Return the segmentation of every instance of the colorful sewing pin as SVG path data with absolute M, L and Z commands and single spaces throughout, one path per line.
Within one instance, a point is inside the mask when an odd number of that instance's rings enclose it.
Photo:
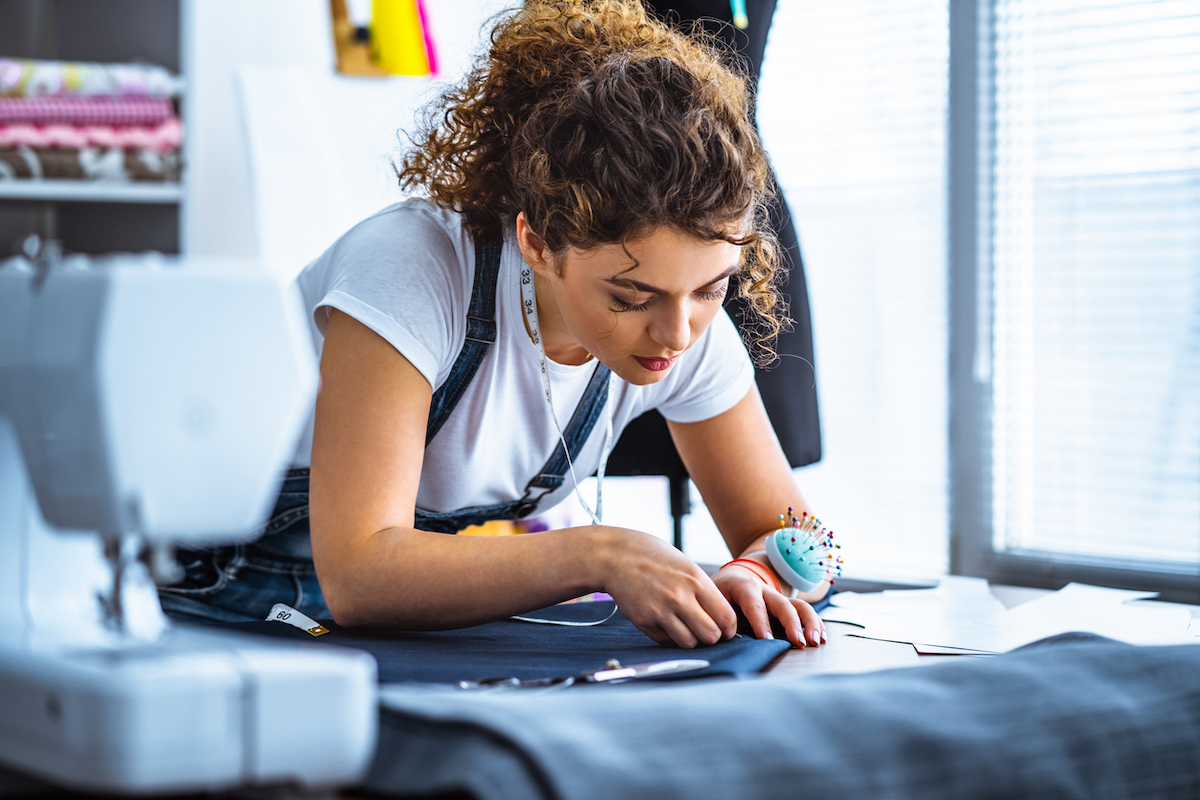
M 731 7 L 734 25 L 739 29 L 745 30 L 748 26 L 748 17 L 746 7 L 745 0 L 731 0 Z

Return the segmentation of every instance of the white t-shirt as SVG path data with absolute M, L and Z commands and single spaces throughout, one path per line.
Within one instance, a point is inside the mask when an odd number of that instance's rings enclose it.
M 445 381 L 465 341 L 467 313 L 475 270 L 475 247 L 459 213 L 443 209 L 426 200 L 412 199 L 392 205 L 355 226 L 301 273 L 297 280 L 312 322 L 314 341 L 319 353 L 330 308 L 336 308 L 364 324 L 393 345 L 436 389 Z M 506 236 L 500 263 L 496 301 L 497 337 L 454 411 L 425 450 L 416 508 L 436 513 L 521 499 L 528 481 L 540 471 L 560 441 L 542 390 L 538 353 L 523 324 L 519 278 L 524 259 L 510 234 Z M 703 421 L 730 409 L 746 395 L 753 381 L 752 364 L 732 322 L 723 310 L 699 340 L 679 358 L 664 381 L 637 387 L 615 378 L 606 409 L 581 450 L 570 454 L 580 481 L 598 468 L 608 413 L 614 413 L 614 442 L 626 423 L 655 407 L 668 419 L 679 422 Z M 548 362 L 556 413 L 565 429 L 596 367 L 595 360 L 576 366 Z M 574 490 L 569 472 L 562 487 L 543 498 L 539 510 L 547 510 Z M 307 465 L 311 452 L 311 430 L 297 458 L 297 465 Z

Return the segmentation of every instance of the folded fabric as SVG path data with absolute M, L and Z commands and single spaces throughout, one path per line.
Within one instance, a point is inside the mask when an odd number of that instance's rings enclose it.
M 37 147 L 19 145 L 15 147 L 0 147 L 0 181 L 11 179 L 54 179 L 144 181 L 178 181 L 180 176 L 180 155 L 178 150 L 161 151 L 153 148 Z
M 173 104 L 169 99 L 158 97 L 40 97 L 0 98 L 0 124 L 22 123 L 36 125 L 84 125 L 153 126 L 168 120 L 174 116 Z
M 21 123 L 0 125 L 0 147 L 14 147 L 23 146 L 45 148 L 61 147 L 70 148 L 100 147 L 105 148 L 144 148 L 163 152 L 179 148 L 182 143 L 182 125 L 178 118 L 172 117 L 154 126 L 72 125 L 57 124 L 45 125 L 34 125 Z
M 0 96 L 9 97 L 70 96 L 90 96 L 95 95 L 172 97 L 179 95 L 183 86 L 182 79 L 160 66 L 140 64 L 109 64 L 0 58 Z
M 1197 798 L 1200 788 L 1200 646 L 1134 647 L 1086 634 L 1064 634 L 997 657 L 862 674 L 752 680 L 572 688 L 559 692 L 480 695 L 396 686 L 382 688 L 381 738 L 363 788 L 380 795 L 427 796 L 462 793 L 486 800 L 508 798 L 660 800 L 710 798 L 760 799 L 804 797 L 954 800 L 961 798 Z
M 566 627 L 505 620 L 450 631 L 399 631 L 387 629 L 345 629 L 326 619 L 321 621 L 331 632 L 318 638 L 284 623 L 271 621 L 224 624 L 229 629 L 311 642 L 316 646 L 333 644 L 365 650 L 377 658 L 380 682 L 415 682 L 452 684 L 458 681 L 502 677 L 525 679 L 573 676 L 585 670 L 599 669 L 612 657 L 627 665 L 683 658 L 701 658 L 711 662 L 707 669 L 681 674 L 680 679 L 718 675 L 754 675 L 790 646 L 785 640 L 758 640 L 741 635 L 713 646 L 686 651 L 662 647 L 643 634 L 619 611 L 602 624 L 590 627 Z M 558 605 L 528 615 L 572 622 L 585 622 L 603 619 L 614 609 L 612 600 Z

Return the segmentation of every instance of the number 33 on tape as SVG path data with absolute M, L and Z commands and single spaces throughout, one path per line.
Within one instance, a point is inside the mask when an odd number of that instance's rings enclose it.
M 270 621 L 279 621 L 305 631 L 315 637 L 329 633 L 328 629 L 295 609 L 283 603 L 275 603 L 266 619 Z

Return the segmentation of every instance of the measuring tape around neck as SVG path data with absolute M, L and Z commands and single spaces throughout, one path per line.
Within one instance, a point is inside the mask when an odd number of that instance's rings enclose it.
M 612 444 L 615 408 L 612 401 L 615 373 L 610 373 L 606 405 L 608 410 L 604 442 L 602 447 L 597 475 L 597 486 L 595 512 L 587 503 L 581 493 L 572 458 L 554 407 L 547 358 L 538 321 L 533 274 L 528 264 L 523 264 L 521 270 L 521 282 L 522 304 L 532 339 L 538 351 L 541 377 L 546 401 L 554 424 L 567 457 L 569 469 L 577 498 L 595 525 L 601 525 L 603 516 L 602 493 L 604 475 Z

